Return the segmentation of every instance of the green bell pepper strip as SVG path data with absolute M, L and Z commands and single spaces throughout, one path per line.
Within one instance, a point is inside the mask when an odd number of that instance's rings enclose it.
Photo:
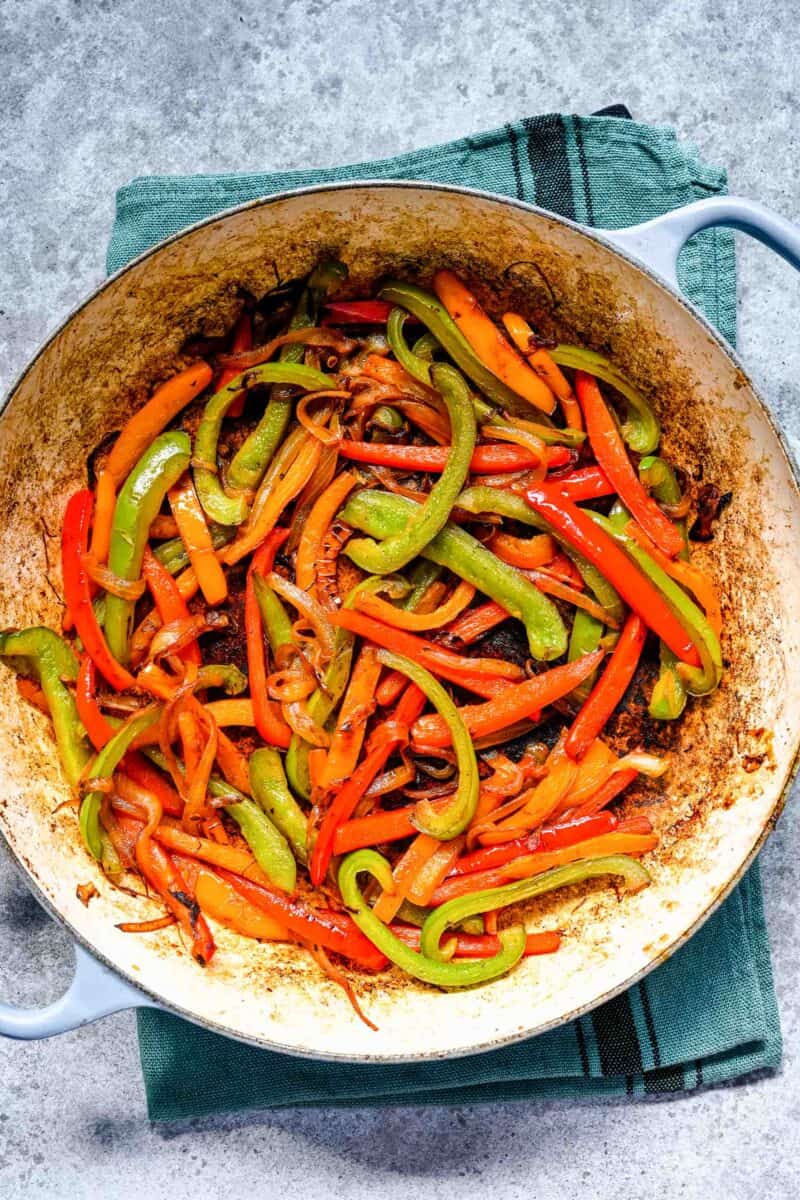
M 258 572 L 253 572 L 252 578 L 256 600 L 272 654 L 276 653 L 281 645 L 295 645 L 292 629 L 292 623 L 281 601 L 274 591 Z
M 583 882 L 587 879 L 610 875 L 622 877 L 631 891 L 638 891 L 651 882 L 650 874 L 638 861 L 626 855 L 613 855 L 589 859 L 585 859 L 560 867 L 551 869 L 535 876 L 490 889 L 455 898 L 434 909 L 423 924 L 421 935 L 421 952 L 430 958 L 441 957 L 440 940 L 447 929 L 476 914 L 507 907 L 560 888 Z
M 578 448 L 586 439 L 586 432 L 576 429 L 551 427 L 528 421 L 529 426 L 533 424 L 532 431 L 547 445 L 564 445 L 570 448 Z M 493 427 L 519 432 L 515 426 L 496 409 L 480 397 L 473 395 L 473 405 L 477 419 L 484 431 L 491 437 Z
M 639 464 L 639 479 L 661 505 L 676 506 L 682 501 L 682 495 L 676 474 L 672 466 L 665 459 L 651 455 L 642 459 Z M 675 521 L 683 540 L 684 546 L 678 557 L 685 561 L 690 558 L 687 523 L 686 518 Z
M 225 810 L 236 822 L 261 870 L 275 886 L 288 893 L 294 892 L 296 885 L 296 862 L 288 841 L 258 804 L 222 779 L 211 777 L 208 789 L 210 794 L 220 799 L 234 797 L 233 801 L 225 804 Z
M 177 537 L 164 541 L 153 549 L 154 555 L 170 574 L 175 575 L 189 566 L 190 560 L 189 555 L 182 538 Z M 213 548 L 218 550 L 233 540 L 236 533 L 235 528 L 225 527 L 210 521 L 209 526 Z
M 400 607 L 406 611 L 414 612 L 432 584 L 440 578 L 443 572 L 443 567 L 421 557 L 413 566 L 409 573 L 411 589 L 409 593 L 400 603 Z
M 113 518 L 108 563 L 110 570 L 122 579 L 134 582 L 139 578 L 150 526 L 158 513 L 167 492 L 188 467 L 191 454 L 190 435 L 181 431 L 171 431 L 157 436 L 129 474 L 118 495 Z M 105 629 L 106 639 L 112 653 L 122 665 L 127 666 L 129 659 L 129 643 L 135 608 L 134 602 L 109 593 L 106 600 Z
M 346 856 L 339 867 L 338 882 L 343 902 L 362 933 L 395 964 L 412 976 L 424 982 L 448 989 L 475 986 L 505 974 L 518 962 L 524 953 L 526 938 L 524 927 L 518 924 L 499 933 L 501 948 L 497 955 L 483 960 L 445 962 L 410 949 L 375 915 L 365 901 L 358 884 L 358 874 L 368 873 L 386 890 L 393 890 L 394 882 L 390 863 L 374 850 L 357 850 Z
M 390 435 L 401 433 L 405 427 L 405 422 L 398 410 L 388 405 L 382 405 L 375 409 L 369 421 L 369 426 L 373 433 L 373 440 L 377 439 L 378 434 L 382 435 L 379 440 L 383 440 Z
M 409 374 L 425 385 L 430 386 L 431 359 L 418 356 L 408 345 L 403 334 L 403 326 L 409 315 L 405 310 L 399 307 L 394 307 L 390 313 L 387 322 L 387 339 L 395 357 Z
M 632 539 L 621 530 L 618 523 L 621 517 L 609 519 L 591 511 L 592 517 L 625 551 L 661 593 L 675 617 L 689 634 L 697 650 L 702 666 L 698 668 L 679 661 L 675 668 L 688 694 L 697 696 L 706 695 L 718 687 L 723 671 L 722 655 L 719 641 L 702 611 L 679 585 Z
M 245 440 L 231 461 L 227 474 L 226 485 L 231 492 L 252 492 L 257 488 L 277 448 L 284 436 L 292 411 L 294 396 L 288 385 L 279 383 L 272 387 L 268 404 L 255 429 Z M 347 276 L 347 267 L 334 259 L 319 264 L 311 274 L 289 324 L 289 331 L 313 326 L 328 296 Z M 302 344 L 282 346 L 277 362 L 288 365 L 303 363 L 305 348 Z M 327 387 L 330 383 L 316 386 Z
M 572 662 L 597 649 L 603 636 L 604 624 L 594 616 L 580 608 L 576 610 L 570 635 L 566 661 Z M 596 670 L 570 693 L 571 698 L 582 704 L 588 696 L 597 678 Z
M 448 727 L 456 757 L 458 784 L 455 792 L 444 807 L 437 810 L 430 801 L 422 800 L 415 807 L 411 821 L 418 830 L 442 841 L 449 841 L 461 834 L 469 825 L 475 813 L 479 797 L 479 777 L 477 760 L 471 737 L 455 704 L 438 680 L 426 669 L 403 656 L 381 648 L 377 653 L 377 659 L 382 664 L 405 675 L 421 690 L 443 719 Z
M 254 799 L 291 846 L 295 856 L 304 865 L 307 861 L 307 817 L 289 790 L 280 756 L 276 750 L 267 747 L 255 751 L 249 758 L 249 776 Z
M 307 700 L 307 711 L 316 724 L 324 726 L 334 711 L 345 690 L 349 677 L 355 637 L 348 631 L 337 628 L 334 638 L 334 649 L 333 656 L 326 668 L 322 684 Z M 293 733 L 285 758 L 285 769 L 292 791 L 304 799 L 310 800 L 311 790 L 308 766 L 309 744 Z
M 687 699 L 687 692 L 678 670 L 678 660 L 671 650 L 661 642 L 660 647 L 660 666 L 658 678 L 651 694 L 648 709 L 650 717 L 659 720 L 675 720 L 683 713 Z
M 285 384 L 311 391 L 330 389 L 332 378 L 310 367 L 288 362 L 261 363 L 239 375 L 209 399 L 195 437 L 194 452 L 194 480 L 198 498 L 208 517 L 221 525 L 238 526 L 246 519 L 249 509 L 249 501 L 245 495 L 228 495 L 223 489 L 217 468 L 217 445 L 223 420 L 230 406 L 243 389 L 259 384 Z M 282 427 L 267 457 L 261 457 L 262 474 L 276 445 L 284 435 Z M 232 489 L 235 485 L 228 474 L 228 484 Z
M 418 337 L 411 348 L 412 352 L 416 358 L 429 362 L 433 361 L 434 356 L 441 348 L 437 338 L 430 332 L 426 332 Z
M 365 538 L 351 539 L 347 546 L 347 554 L 360 568 L 372 574 L 385 574 L 399 570 L 414 558 L 443 528 L 467 477 L 476 440 L 476 423 L 468 386 L 459 372 L 443 363 L 431 367 L 432 382 L 443 398 L 450 418 L 452 442 L 445 468 L 422 505 L 414 505 L 401 531 L 387 536 L 380 544 Z
M 0 658 L 8 660 L 8 665 L 22 673 L 33 673 L 37 678 L 47 701 L 62 765 L 69 784 L 75 787 L 91 754 L 83 726 L 80 720 L 73 694 L 64 684 L 65 680 L 74 682 L 78 675 L 78 661 L 68 644 L 58 635 L 47 627 L 32 627 L 15 632 L 0 632 Z
M 137 737 L 148 729 L 160 719 L 163 707 L 160 703 L 142 711 L 119 728 L 99 752 L 87 769 L 87 777 L 93 779 L 110 778 L 128 750 Z M 99 791 L 90 791 L 84 796 L 80 806 L 79 824 L 84 843 L 94 858 L 100 862 L 103 852 L 103 840 L 99 817 L 103 794 Z
M 625 608 L 617 592 L 596 567 L 570 545 L 538 514 L 529 506 L 524 498 L 508 491 L 484 486 L 476 486 L 468 489 L 458 498 L 457 507 L 476 514 L 492 512 L 551 534 L 577 568 L 587 587 L 607 613 L 611 624 L 621 625 L 625 615 Z
M 496 601 L 512 615 L 524 623 L 532 656 L 543 661 L 555 659 L 565 653 L 567 646 L 566 629 L 555 605 L 522 574 L 500 560 L 464 530 L 448 523 L 421 552 L 424 557 L 443 566 Z M 342 521 L 377 537 L 386 537 L 405 528 L 408 518 L 419 505 L 402 496 L 374 491 L 362 491 L 351 495 L 340 514 Z M 350 556 L 351 542 L 344 549 Z
M 210 663 L 198 668 L 197 685 L 197 690 L 204 688 L 221 688 L 226 695 L 233 696 L 241 694 L 248 686 L 247 676 L 233 663 Z
M 435 296 L 411 284 L 400 281 L 390 281 L 379 291 L 380 298 L 391 302 L 416 316 L 437 339 L 442 347 L 469 379 L 496 404 L 513 411 L 527 409 L 524 400 L 497 377 L 479 359 L 444 307 Z M 537 414 L 537 420 L 545 424 L 550 423 L 544 414 Z
M 622 436 L 630 448 L 640 454 L 651 454 L 657 448 L 660 438 L 660 429 L 658 421 L 648 401 L 626 376 L 605 357 L 594 351 L 573 345 L 561 344 L 548 352 L 558 365 L 584 371 L 601 379 L 616 389 L 627 401 L 626 419 L 621 428 Z

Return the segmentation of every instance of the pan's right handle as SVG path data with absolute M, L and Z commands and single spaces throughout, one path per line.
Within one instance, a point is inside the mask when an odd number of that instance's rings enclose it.
M 68 990 L 59 999 L 44 1007 L 28 1008 L 0 1003 L 0 1035 L 21 1040 L 32 1040 L 46 1038 L 76 1029 L 110 1014 L 134 1007 L 160 1007 L 147 996 L 112 972 L 77 944 L 75 972 Z
M 614 231 L 596 230 L 609 242 L 643 262 L 678 291 L 677 260 L 681 249 L 690 238 L 702 230 L 714 226 L 728 226 L 751 235 L 774 250 L 800 271 L 800 227 L 759 203 L 738 196 L 716 196 L 703 199 L 636 226 Z

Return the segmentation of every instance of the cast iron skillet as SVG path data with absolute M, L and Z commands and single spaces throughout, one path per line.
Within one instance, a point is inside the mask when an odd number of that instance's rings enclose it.
M 170 370 L 188 335 L 222 333 L 232 322 L 239 287 L 261 296 L 281 278 L 301 277 L 321 256 L 334 254 L 349 264 L 351 293 L 362 294 L 387 273 L 423 280 L 444 264 L 483 280 L 499 300 L 511 300 L 563 338 L 605 351 L 650 394 L 665 424 L 665 453 L 696 478 L 710 479 L 734 497 L 703 557 L 727 597 L 726 680 L 711 700 L 694 702 L 678 730 L 674 766 L 660 795 L 648 797 L 663 838 L 650 860 L 654 886 L 620 900 L 605 884 L 545 899 L 531 917 L 566 929 L 564 947 L 555 957 L 525 960 L 507 977 L 470 992 L 442 993 L 391 973 L 355 983 L 380 1031 L 373 1033 L 355 1018 L 342 994 L 291 946 L 257 945 L 220 929 L 215 962 L 203 972 L 180 950 L 174 928 L 144 938 L 123 935 L 114 925 L 148 916 L 147 905 L 107 886 L 80 844 L 73 809 L 58 807 L 67 795 L 45 718 L 20 701 L 10 671 L 0 670 L 0 829 L 39 899 L 69 928 L 77 943 L 77 973 L 65 997 L 44 1009 L 24 1010 L 0 1004 L 0 1033 L 23 1038 L 46 1037 L 129 1006 L 160 1006 L 243 1041 L 308 1056 L 383 1061 L 436 1058 L 493 1048 L 561 1024 L 624 989 L 680 946 L 733 888 L 774 824 L 794 772 L 800 732 L 800 589 L 795 555 L 800 536 L 800 498 L 791 462 L 769 415 L 733 353 L 699 314 L 676 293 L 675 257 L 688 237 L 711 224 L 734 225 L 765 241 L 800 268 L 800 231 L 761 207 L 735 198 L 711 198 L 639 227 L 611 234 L 593 232 L 526 204 L 475 191 L 400 181 L 319 187 L 260 200 L 203 222 L 150 251 L 104 284 L 51 337 L 11 390 L 0 419 L 0 621 L 5 626 L 59 622 L 58 538 L 66 496 L 85 482 L 86 457 Z M 75 886 L 94 879 L 101 892 L 86 908 L 78 901 Z

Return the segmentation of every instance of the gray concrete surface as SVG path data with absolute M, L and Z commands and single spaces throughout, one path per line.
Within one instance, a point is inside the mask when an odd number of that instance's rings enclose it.
M 710 159 L 728 164 L 732 187 L 799 219 L 797 6 L 790 0 L 645 0 L 641 3 L 512 4 L 505 0 L 387 0 L 373 5 L 355 0 L 240 0 L 234 5 L 202 0 L 1 0 L 0 13 L 0 378 L 4 388 L 51 326 L 101 277 L 116 187 L 137 173 L 292 168 L 388 155 L 545 110 L 587 111 L 624 100 L 639 119 L 672 123 Z M 134 1191 L 139 1200 L 237 1194 L 404 1198 L 462 1196 L 465 1187 L 493 1198 L 656 1195 L 756 1197 L 767 1187 L 777 1200 L 800 1195 L 800 1173 L 794 1148 L 800 1105 L 800 1005 L 797 998 L 800 809 L 793 804 L 763 854 L 765 891 L 786 1045 L 784 1070 L 773 1077 L 659 1103 L 546 1104 L 425 1110 L 283 1112 L 154 1128 L 146 1120 L 132 1015 L 122 1015 L 47 1044 L 0 1044 L 0 1196 L 89 1198 Z M 741 245 L 740 344 L 744 358 L 790 435 L 799 441 L 800 285 L 797 276 L 760 246 Z M 7 861 L 0 855 L 0 996 L 22 1002 L 42 1001 L 58 994 L 71 969 L 68 941 L 38 908 Z

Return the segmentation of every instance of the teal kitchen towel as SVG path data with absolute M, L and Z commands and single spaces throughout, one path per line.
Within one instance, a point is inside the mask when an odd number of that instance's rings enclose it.
M 150 1009 L 139 1012 L 140 1046 L 150 1117 L 165 1120 L 246 1109 L 293 1105 L 452 1104 L 544 1097 L 634 1096 L 688 1090 L 780 1064 L 781 1042 L 757 864 L 723 905 L 686 946 L 632 989 L 570 1025 L 506 1048 L 464 1058 L 405 1065 L 327 1064 L 254 1049 Z M 138 178 L 118 192 L 117 216 L 107 257 L 111 272 L 157 242 L 192 223 L 254 198 L 301 186 L 351 179 L 419 179 L 475 187 L 529 201 L 585 224 L 613 229 L 651 218 L 726 187 L 725 172 L 702 162 L 692 147 L 680 144 L 671 128 L 641 125 L 618 115 L 587 117 L 547 115 L 388 160 L 327 169 L 260 174 Z M 731 343 L 735 342 L 735 268 L 732 234 L 714 229 L 695 238 L 681 255 L 680 278 L 686 292 Z

